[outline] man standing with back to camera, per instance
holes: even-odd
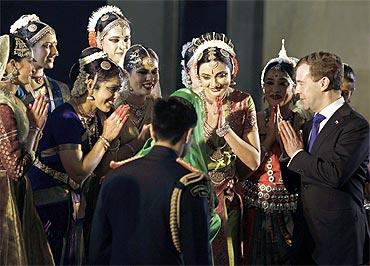
[[[298,242],[309,248],[301,248],[301,255],[308,255],[312,257],[314,263],[321,265],[335,264],[356,265],[363,264],[367,259],[369,234],[364,207],[364,183],[368,175],[367,168],[369,149],[369,126],[367,121],[358,113],[353,110],[343,99],[340,88],[343,76],[343,66],[340,58],[334,54],[325,52],[316,52],[300,59],[296,67],[296,91],[299,95],[305,109],[309,109],[315,113],[314,119],[304,125],[302,137],[296,133],[288,122],[282,121],[279,126],[281,139],[289,158],[288,169],[299,175],[291,175],[288,179],[300,178],[301,205],[304,219],[308,227],[308,232],[302,234],[303,238]],[[295,263],[309,264],[309,261],[296,261]],[[296,233],[304,228],[295,228]],[[301,222],[295,226],[302,226]]]
[[[155,141],[155,146],[147,155],[127,160],[122,166],[110,172],[106,177],[100,193],[93,221],[90,243],[89,264],[135,265],[139,264],[152,265],[211,265],[208,224],[210,212],[208,204],[210,192],[209,184],[204,174],[196,170],[180,159],[186,152],[191,142],[193,128],[196,124],[197,119],[195,110],[190,104],[176,97],[171,97],[167,100],[159,99],[154,106],[151,128],[151,134]]]

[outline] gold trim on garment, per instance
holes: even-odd
[[[181,195],[183,187],[185,187],[202,180],[206,177],[203,173],[199,172],[194,172],[186,175],[180,178],[179,182],[179,186],[174,188],[171,196],[170,207],[170,230],[173,243],[177,251],[181,254],[181,243],[179,234],[180,228],[180,209]]]
[[[82,151],[82,145],[80,144],[73,144],[67,143],[69,144],[62,144],[45,150],[41,152],[41,158],[43,158],[56,155],[61,151],[71,150]]]
[[[77,183],[72,179],[68,176],[68,174],[57,171],[44,164],[37,159],[34,162],[34,166],[36,167],[43,172],[55,179],[63,183],[68,185],[73,189],[77,189],[80,187],[78,183]]]

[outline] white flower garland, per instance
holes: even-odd
[[[124,17],[123,13],[122,12],[118,7],[110,5],[107,5],[100,8],[92,13],[89,19],[89,22],[87,28],[88,32],[95,32],[95,28],[98,21],[102,16],[108,13],[114,13]]]
[[[14,33],[19,29],[23,27],[28,25],[31,22],[40,22],[40,20],[38,16],[34,14],[27,14],[29,15],[24,15],[22,16],[11,25],[10,29],[10,33]]]

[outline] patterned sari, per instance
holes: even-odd
[[[0,265],[53,265],[54,263],[48,243],[41,222],[34,205],[32,192],[29,180],[25,174],[32,164],[33,159],[33,155],[26,153],[23,148],[29,131],[29,123],[26,114],[26,108],[21,101],[9,93],[0,90],[0,201]]]
[[[221,229],[212,244],[215,265],[235,265],[241,263],[243,241],[241,237],[243,230],[241,221],[243,216],[243,202],[242,200],[243,192],[240,181],[246,177],[248,170],[233,152],[231,148],[223,138],[218,137],[214,130],[206,139],[208,162],[208,172],[218,199],[218,204],[215,210],[217,214],[221,217],[222,223]],[[257,128],[256,117],[256,113],[254,103],[250,95],[244,92],[238,90],[234,90],[225,98],[227,108],[223,112],[233,131],[240,137]]]

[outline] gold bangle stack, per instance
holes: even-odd
[[[100,134],[99,139],[103,142],[104,150],[106,151],[108,150],[110,146],[110,141],[109,143],[108,139],[101,135]]]

